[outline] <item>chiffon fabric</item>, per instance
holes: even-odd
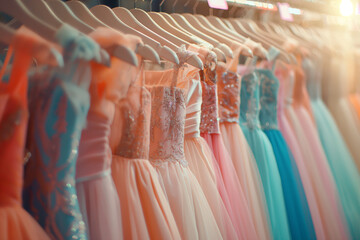
[[[258,69],[257,72],[260,78],[260,103],[261,107],[259,117],[261,127],[268,138],[272,146],[276,160],[280,175],[283,191],[287,216],[291,237],[291,239],[316,239],[316,237],[309,208],[299,173],[298,169],[286,142],[278,128],[277,113],[277,100],[279,84],[279,81],[270,69],[266,69],[271,67],[272,62],[266,62],[263,69]]]
[[[99,47],[94,41],[80,34],[70,26],[64,25],[58,32],[58,36],[64,45],[65,66],[60,69],[54,69],[50,72],[46,72],[33,79],[33,84],[30,90],[30,107],[32,114],[29,122],[28,147],[32,155],[31,159],[27,165],[25,171],[24,206],[37,220],[43,227],[52,239],[87,239],[85,226],[79,206],[75,184],[76,161],[78,154],[78,147],[82,130],[85,126],[86,118],[90,104],[89,88],[91,77],[90,65],[88,61],[100,56],[98,51]]]
[[[151,93],[151,99],[152,103],[151,112],[150,139],[150,160],[157,172],[162,187],[168,200],[182,239],[223,239],[222,234],[217,225],[216,219],[200,185],[194,174],[190,171],[188,162],[185,158],[184,147],[184,131],[186,112],[186,102],[184,89],[176,87],[179,71],[184,67],[183,64],[189,55],[183,50],[179,51],[180,59],[180,65],[166,70],[150,70],[145,71],[145,77],[146,83]]]
[[[324,101],[332,115],[348,147],[359,171],[360,171],[360,150],[359,146],[360,138],[360,122],[357,115],[348,99],[350,92],[348,75],[346,65],[344,62],[345,57],[341,55],[333,57],[323,63],[326,70],[324,76],[323,74],[324,81],[322,81],[322,96]],[[332,69],[329,72],[328,69]]]
[[[237,71],[238,59],[241,49],[233,46],[234,59],[227,59],[227,65],[218,64],[217,69],[217,88],[219,108],[220,130],[223,141],[233,162],[234,167],[245,195],[250,211],[254,221],[254,227],[259,239],[271,239],[269,225],[269,221],[264,192],[259,172],[252,152],[239,125],[240,91],[240,76],[235,72]]]
[[[316,234],[316,239],[325,239],[325,234],[323,224],[320,213],[319,208],[320,210],[319,203],[316,197],[316,191],[314,186],[312,183],[311,172],[306,168],[304,156],[301,150],[300,145],[298,141],[294,131],[291,126],[290,122],[286,116],[287,109],[291,108],[292,100],[292,95],[294,84],[294,72],[290,65],[281,62],[281,64],[278,64],[275,71],[275,74],[278,78],[280,82],[278,98],[278,112],[277,110],[279,128],[285,139],[293,156],[298,169],[300,174],[301,180],[306,196]]]
[[[27,73],[31,64],[33,56],[46,55],[50,54],[50,45],[38,36],[26,29],[21,28],[16,31],[11,44],[4,64],[0,72],[0,220],[0,239],[8,240],[17,239],[36,239],[44,240],[50,238],[36,221],[29,213],[22,208],[22,204],[21,193],[23,185],[23,166],[26,156],[24,156],[27,125],[29,114],[27,98],[27,92],[28,82]],[[13,54],[12,69],[8,81],[5,81],[4,74],[8,62]],[[37,50],[42,49],[42,51]]]
[[[186,90],[185,91],[186,113],[184,131],[184,146],[185,158],[189,164],[189,168],[197,179],[207,199],[222,235],[224,239],[237,239],[238,237],[223,201],[218,190],[216,181],[217,181],[212,160],[213,156],[211,150],[204,139],[200,135],[201,106],[202,104],[202,91],[200,79],[199,70],[191,66],[186,65],[186,67],[180,69],[178,77],[177,86]],[[200,51],[202,50],[190,45],[188,49],[190,51]]]
[[[348,231],[340,204],[337,189],[318,135],[313,119],[308,110],[306,101],[309,100],[305,86],[304,74],[301,68],[297,66],[293,66],[295,73],[295,83],[293,91],[293,100],[292,107],[287,108],[286,111],[287,117],[291,123],[293,129],[300,145],[306,167],[308,170],[314,187],[325,235],[325,239],[348,239]]]
[[[259,119],[260,105],[260,82],[258,69],[243,75],[242,79],[241,92],[240,114],[239,118],[241,127],[248,142],[254,154],[263,184],[266,200],[269,211],[270,222],[272,235],[274,239],[290,239],[290,234],[284,200],[282,185],[280,176],[274,153],[270,142],[266,135],[261,131]]]
[[[209,146],[213,154],[212,159],[217,183],[219,192],[234,225],[238,235],[238,239],[259,239],[255,230],[253,217],[252,216],[241,185],[235,170],[235,168],[224,144],[220,134],[218,114],[217,89],[216,83],[217,79],[216,70],[216,63],[213,58],[206,56],[204,64],[204,69],[201,73],[202,94],[201,117],[200,129],[201,135],[205,140]]]
[[[311,100],[312,111],[316,121],[318,133],[336,184],[339,194],[340,200],[349,228],[352,239],[360,239],[360,229],[358,226],[360,222],[360,177],[354,161],[333,118],[321,98],[321,84],[319,75],[316,74],[315,67],[317,66],[319,70],[319,64],[309,59],[304,59],[303,64],[303,68],[306,72],[307,80],[307,87]]]
[[[111,174],[111,161],[112,156],[109,144],[110,125],[114,117],[115,107],[113,103],[124,97],[123,91],[128,88],[125,83],[130,84],[130,80],[121,78],[121,74],[117,74],[118,69],[122,69],[126,68],[126,64],[111,56],[111,64],[110,68],[96,63],[92,63],[92,76],[90,88],[90,108],[87,117],[87,123],[86,127],[82,132],[79,148],[79,152],[76,169],[76,187],[78,195],[80,209],[85,223],[88,235],[90,239],[122,239],[123,235],[120,205],[119,198]],[[104,48],[117,43],[124,44],[125,37],[112,29],[98,28],[89,35]],[[128,47],[135,50],[136,43],[140,43],[140,39],[132,37],[132,44]]]
[[[169,205],[160,183],[156,172],[149,161],[150,129],[151,103],[152,103],[150,93],[144,86],[143,70],[129,65],[125,70],[123,81],[130,81],[131,85],[128,89],[126,97],[121,100],[116,104],[114,121],[111,126],[110,144],[113,155],[113,159],[111,167],[112,174],[120,202],[121,208],[123,235],[124,239],[180,239],[180,235]]]

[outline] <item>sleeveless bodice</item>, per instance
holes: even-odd
[[[132,85],[128,90],[127,97],[120,101],[117,105],[112,129],[118,129],[114,132],[120,136],[119,142],[112,146],[113,154],[122,157],[132,159],[149,159],[149,137],[150,131],[151,97],[149,91],[144,87]]]
[[[293,105],[300,105],[305,101],[305,97],[306,97],[304,93],[305,81],[305,77],[304,72],[300,67],[296,66],[294,66],[295,79],[294,83],[293,96]]]
[[[90,110],[87,117],[87,124],[86,128],[82,131],[77,162],[76,171],[76,182],[80,182],[99,177],[105,174],[110,174],[111,160],[111,150],[109,146],[109,142],[108,138],[110,131],[110,124],[113,116],[105,116],[98,113]]]
[[[260,82],[260,104],[261,106],[259,116],[260,123],[262,129],[278,129],[277,114],[277,100],[279,85],[279,81],[276,77],[271,70],[265,69],[256,70],[259,76]]]
[[[154,86],[149,88],[151,93],[151,103],[152,101],[151,112],[150,139],[150,157],[149,157],[153,164],[160,164],[164,161],[178,162],[186,167],[187,163],[184,153],[184,129],[186,112],[184,92],[182,89],[160,86]]]
[[[220,122],[238,122],[239,114],[240,102],[240,98],[239,94],[241,85],[240,78],[238,74],[231,72],[227,71],[218,76],[218,92],[219,112]]]
[[[242,80],[242,84],[240,94],[241,98],[240,111],[240,119],[239,117],[240,122],[243,126],[247,126],[250,129],[260,128],[259,116],[260,108],[260,97],[259,80],[258,71],[253,72],[243,76]]]
[[[200,133],[220,133],[219,126],[218,102],[217,91],[217,76],[216,69],[211,70],[211,65],[204,63],[204,70],[200,72],[201,74],[202,95],[201,116]]]
[[[320,78],[318,78],[318,76],[315,70],[315,63],[311,60],[307,58],[305,59],[304,59],[302,63],[302,67],[306,76],[306,84],[308,93],[311,99],[315,100],[321,98],[321,85]],[[319,68],[318,71],[320,71]]]
[[[200,137],[200,126],[201,116],[202,94],[202,89],[201,82],[197,79],[190,79],[188,84],[189,84],[187,91],[186,98],[186,114],[184,131],[185,137],[186,138]]]

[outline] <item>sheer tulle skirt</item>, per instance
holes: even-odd
[[[359,225],[360,221],[360,177],[354,161],[333,119],[331,115],[322,101],[318,100],[311,102],[321,142],[328,160],[339,194],[340,199],[349,227],[349,229],[353,239],[360,239],[360,229]]]
[[[264,132],[268,138],[272,146],[276,160],[280,175],[284,197],[289,226],[292,239],[316,239],[315,232],[309,208],[302,183],[300,177],[298,169],[291,153],[280,131],[276,129],[272,129],[270,130],[264,130]]]
[[[340,206],[337,192],[334,181],[327,163],[327,160],[318,139],[317,140],[316,130],[310,117],[305,109],[301,107],[297,107],[297,112],[292,108],[287,108],[286,113],[298,140],[303,156],[304,161],[314,187],[320,213],[325,233],[325,239],[347,239],[348,235],[344,225],[344,220],[340,211]]]
[[[20,206],[0,206],[0,239],[5,240],[23,239],[30,240],[45,240],[50,239],[45,232],[37,222],[33,219],[31,215],[27,212]]]
[[[122,226],[124,239],[162,239],[166,240],[171,239],[181,239],[177,227],[177,226],[166,198],[162,189],[156,173],[148,160],[140,159],[129,159],[113,155],[112,166],[112,176],[116,187],[120,202],[121,208]]]
[[[269,225],[269,220],[267,207],[262,183],[259,172],[256,165],[256,162],[238,123],[221,123],[220,128],[223,141],[230,155],[238,177],[248,203],[252,217],[253,217],[256,231],[260,239],[271,239],[271,235]]]
[[[216,240],[223,239],[211,209],[199,183],[194,175],[187,166],[185,167],[177,161],[161,160],[152,163],[159,177],[160,183],[165,193],[179,230],[182,240],[211,239]]]
[[[76,185],[77,194],[80,208],[89,238],[90,239],[104,239],[115,240],[122,239],[123,235],[122,229],[120,205],[119,200],[115,186],[109,171],[109,174],[105,176],[101,176],[95,179],[79,182]]]
[[[274,239],[290,239],[290,235],[287,218],[282,186],[278,168],[271,144],[264,133],[258,129],[250,129],[244,126],[242,129],[247,140],[254,154],[263,184],[267,205],[268,206],[272,235]]]
[[[280,114],[278,118],[279,122],[279,126],[284,137],[293,155],[298,169],[305,192],[308,203],[310,209],[312,220],[316,233],[317,239],[321,240],[325,240],[325,234],[323,225],[318,204],[319,204],[316,197],[315,192],[314,184],[312,184],[312,179],[309,172],[306,167],[304,158],[300,148],[300,146],[292,128],[288,120],[284,114]]]
[[[213,163],[217,178],[219,191],[237,232],[239,239],[259,239],[255,230],[254,221],[252,216],[241,185],[237,175],[231,158],[224,144],[220,134],[211,134],[205,133],[200,135],[202,136],[208,144],[213,153]]]
[[[212,153],[210,149],[204,139],[200,137],[196,137],[194,138],[185,138],[184,145],[185,157],[189,164],[190,169],[197,179],[207,199],[222,235],[224,239],[238,239],[237,234],[234,227],[229,215],[218,190],[216,182],[216,176],[214,168],[212,162]]]

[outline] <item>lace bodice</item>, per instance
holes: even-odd
[[[77,162],[76,171],[76,182],[80,182],[85,181],[91,178],[95,178],[105,173],[109,173],[109,170],[111,166],[111,150],[109,146],[109,142],[108,138],[110,131],[110,124],[113,116],[105,116],[98,113],[90,110],[87,117],[87,124],[86,128],[82,131]]]
[[[151,103],[151,97],[149,92],[145,87],[133,85],[129,88],[127,97],[118,103],[116,107],[116,111],[112,129],[116,130],[111,134],[117,134],[120,138],[114,146],[112,146],[113,154],[119,156],[132,159],[149,159],[149,144],[150,125]]]
[[[219,112],[220,122],[238,122],[240,102],[240,98],[239,94],[241,85],[239,74],[227,71],[218,76],[218,92]]]
[[[260,128],[259,116],[260,108],[260,95],[259,80],[258,71],[253,72],[243,76],[242,80],[242,84],[240,94],[241,98],[240,111],[240,122],[243,126],[247,126],[250,129]]]
[[[260,82],[260,102],[261,110],[260,108],[259,118],[262,129],[278,129],[277,114],[277,100],[279,85],[279,81],[274,74],[270,70],[266,69],[260,69],[256,70],[259,76]]]
[[[209,62],[204,64],[204,70],[199,73],[201,73],[202,95],[201,116],[200,133],[220,133],[219,126],[218,102],[217,89],[217,77],[216,66],[212,70],[211,62]]]
[[[175,161],[180,163],[185,166],[187,165],[184,153],[184,130],[186,111],[184,93],[182,89],[160,86],[150,87],[152,105],[151,112],[150,139],[150,160],[155,164],[160,164],[164,161]]]

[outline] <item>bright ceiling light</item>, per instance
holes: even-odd
[[[341,15],[345,16],[349,16],[353,14],[354,11],[352,2],[350,1],[352,0],[342,0],[341,4],[340,5],[340,11]]]

